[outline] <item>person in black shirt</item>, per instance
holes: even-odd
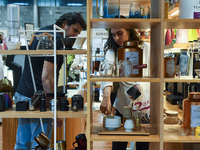
[[[33,70],[34,77],[37,91],[42,89],[46,93],[54,93],[54,57],[48,57],[31,57],[31,61]],[[40,123],[40,116],[37,118],[18,118],[18,128],[16,138],[15,150],[29,150],[36,147],[37,143],[30,144],[34,141],[35,136],[42,131]],[[83,30],[81,29],[86,29],[86,24],[81,14],[75,12],[73,13],[68,13],[64,14],[57,20],[55,24],[61,28],[65,30],[66,37],[77,36]],[[24,70],[17,89],[15,95],[15,102],[22,101],[29,101],[31,104],[31,97],[34,96],[34,90],[32,78],[29,65],[28,56],[25,56],[25,63]],[[52,118],[43,118],[44,131],[47,137],[51,140],[52,126]],[[64,47],[61,41],[61,37],[63,37],[63,32],[56,32],[56,50],[60,50]],[[63,63],[63,56],[59,55],[56,62],[57,68],[57,79],[58,81],[59,71]],[[32,43],[29,48],[31,50],[35,50],[39,41],[35,37]],[[52,25],[41,28],[40,30],[54,30]],[[58,118],[57,121],[57,127],[62,127],[62,120]],[[35,34],[42,34],[39,32]],[[53,34],[53,32],[49,34]]]

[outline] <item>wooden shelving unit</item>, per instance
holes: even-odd
[[[16,141],[15,135],[17,130],[18,123],[17,118],[66,118],[66,121],[69,121],[67,125],[63,130],[57,130],[58,129],[54,128],[55,129],[52,135],[54,137],[53,139],[63,138],[63,131],[64,130],[65,130],[69,133],[68,130],[71,130],[70,133],[65,135],[65,137],[69,143],[73,142],[71,138],[66,136],[76,136],[72,134],[77,134],[80,132],[84,131],[83,127],[85,123],[84,124],[84,119],[87,118],[87,108],[85,108],[76,112],[71,110],[71,108],[69,105],[69,111],[56,111],[56,112],[48,110],[44,112],[39,111],[41,110],[36,109],[33,111],[16,111],[15,107],[14,107],[3,112],[0,112],[0,118],[3,118],[3,122],[4,122],[2,127],[3,129],[2,137],[3,141],[3,149],[13,149],[14,145]],[[54,57],[54,50],[2,50],[1,49],[0,54],[7,55],[31,55],[31,57],[42,57],[49,56]],[[87,50],[83,49],[74,49],[72,50],[56,50],[56,55],[74,55],[79,54],[77,55],[87,54]],[[77,125],[79,130],[81,130],[82,131],[75,130],[74,127],[77,127]],[[8,128],[8,126],[12,125],[12,129]],[[74,125],[70,125],[73,123],[78,123],[78,124]],[[55,144],[56,146],[55,141],[50,142]],[[86,99],[85,95],[84,94],[84,99]],[[9,137],[12,136],[12,138]],[[56,130],[56,134],[55,133]]]
[[[163,110],[167,108],[164,107],[164,100],[163,96],[164,82],[200,82],[200,79],[184,79],[164,78],[164,74],[163,70],[164,66],[164,49],[168,49],[178,47],[176,44],[168,46],[164,46],[164,29],[200,29],[200,24],[198,19],[164,19],[164,1],[158,0],[133,0],[138,2],[151,3],[151,19],[111,19],[93,18],[92,13],[93,15],[93,0],[87,0],[87,50],[57,50],[56,55],[81,54],[87,54],[87,110],[86,108],[82,111],[75,112],[71,111],[65,112],[57,111],[56,115],[59,118],[87,118],[87,150],[91,150],[95,149],[93,146],[93,141],[127,141],[146,142],[150,142],[150,150],[164,150],[164,144],[169,143],[199,143],[200,140],[192,136],[181,137],[175,134],[164,134],[163,125]],[[110,81],[115,82],[150,82],[151,89],[150,92],[150,103],[151,107],[150,112],[151,118],[151,122],[149,126],[150,130],[153,131],[149,136],[123,136],[117,135],[113,136],[97,135],[99,125],[93,124],[93,113],[92,109],[93,97],[92,93],[93,89],[91,82],[97,82],[95,81],[106,82]],[[150,75],[151,77],[133,78],[107,77],[103,77],[90,75],[91,71],[92,45],[92,28],[130,28],[151,29],[151,38],[150,67]],[[0,112],[0,117],[5,118],[36,118],[40,117],[45,118],[53,118],[54,116],[52,111],[43,112],[37,111],[17,112],[11,109],[4,112]],[[21,50],[10,50],[8,51],[0,51],[1,54],[14,55],[52,55],[55,53],[50,50],[45,51],[37,50],[32,51],[32,50],[27,51]],[[131,0],[125,0],[128,2]]]
[[[164,83],[163,80],[163,74],[161,71],[163,67],[164,63],[164,59],[159,59],[164,56],[164,37],[164,1],[154,0],[148,1],[148,3],[151,3],[151,19],[121,19],[113,18],[115,19],[101,18],[92,18],[93,11],[92,6],[92,0],[87,0],[87,4],[89,4],[87,8],[87,39],[88,37],[87,43],[87,47],[88,51],[87,56],[87,66],[91,66],[91,60],[90,60],[92,52],[92,42],[91,38],[92,28],[124,28],[147,29],[151,29],[151,50],[150,54],[151,66],[151,77],[133,78],[122,78],[113,76],[111,77],[103,77],[90,75],[90,67],[87,68],[88,73],[87,83],[88,87],[87,91],[88,105],[87,109],[88,113],[87,120],[87,138],[88,142],[87,145],[87,149],[91,150],[96,148],[92,146],[92,141],[130,141],[147,142],[151,142],[150,149],[159,150],[163,150],[163,132],[162,127],[163,107],[163,103],[162,99]],[[151,123],[150,125],[155,134],[151,134],[148,136],[125,136],[115,135],[111,136],[99,135],[97,134],[98,130],[92,120],[93,113],[92,112],[92,103],[93,99],[91,82],[97,82],[95,81],[106,82],[110,81],[115,82],[150,82],[151,86],[151,98],[150,96],[151,102],[151,107],[150,111],[151,115]],[[140,2],[139,0],[135,1]]]

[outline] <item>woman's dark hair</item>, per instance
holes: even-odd
[[[105,52],[106,53],[108,49],[113,49],[116,55],[117,51],[117,50],[120,46],[115,42],[111,33],[111,29],[108,29],[109,35],[106,43],[105,44],[104,48]],[[126,29],[127,32],[128,30],[129,36],[129,40],[131,41],[135,40],[139,42],[140,45],[142,42],[142,40],[140,36],[135,30],[136,29]],[[121,15],[120,14],[120,18],[126,18],[125,16]],[[117,18],[119,18],[119,16],[114,17]]]
[[[79,23],[83,29],[84,30],[86,30],[86,25],[85,21],[80,13],[74,12],[68,12],[70,13],[66,13],[61,16],[60,17],[56,22],[55,24],[60,27],[61,27],[62,23],[66,20],[67,20],[67,25],[70,26],[73,24]]]

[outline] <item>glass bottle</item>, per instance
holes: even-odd
[[[193,52],[193,41],[189,41],[189,45],[188,49],[189,51]]]
[[[141,115],[142,115],[141,111],[135,110],[137,111],[133,111],[133,119],[134,125],[134,129],[137,130],[141,129]]]
[[[198,50],[197,44],[197,40],[194,40],[193,43],[193,52],[197,52]]]

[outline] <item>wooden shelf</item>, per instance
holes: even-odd
[[[29,111],[14,111],[16,110],[14,106],[13,108],[11,108],[5,111],[1,112],[0,113],[0,118],[53,118],[54,116],[54,111],[51,111],[49,110],[45,112],[42,112],[38,110],[31,111],[27,110]],[[87,110],[85,107],[84,110],[80,110],[76,112],[71,110],[71,106],[69,109],[69,111],[57,111],[57,117],[60,118],[87,118]]]
[[[164,142],[175,143],[198,143],[198,144],[200,143],[200,139],[195,137],[194,135],[180,136],[179,136],[178,132],[169,133],[165,132],[164,133]]]
[[[186,78],[188,79],[180,78],[176,79],[178,78],[166,78],[165,77],[164,82],[186,82],[195,83],[196,81],[196,83],[200,82],[200,79],[192,78]]]
[[[200,27],[200,19],[165,19],[164,26],[165,29],[199,29]]]
[[[105,18],[107,19],[103,18],[105,19],[99,18],[90,18],[91,26],[93,28],[121,28],[119,27],[128,28],[137,28],[148,29],[160,23],[161,23],[161,19],[113,19]]]
[[[2,50],[1,49],[0,54],[15,55],[53,55],[54,53],[54,51],[52,50]],[[83,49],[78,49],[80,50],[76,49],[78,50],[57,50],[56,53],[58,55],[68,55],[73,54],[71,55],[82,54],[87,54],[87,50]]]
[[[164,46],[164,50],[166,50],[176,48],[183,49],[187,49],[189,45],[189,43],[177,43],[173,44],[167,45]]]
[[[99,81],[106,82],[110,81],[111,82],[159,82],[161,81],[160,78],[143,77],[139,78],[130,78],[120,77],[114,76],[110,77],[106,77],[91,75],[90,81],[93,82]]]
[[[53,118],[54,116],[54,112],[52,111],[40,112],[39,110],[31,111],[27,110],[29,111],[14,111],[16,110],[14,106],[13,108],[11,108],[5,111],[1,112],[0,113],[0,118]]]
[[[119,141],[120,138],[120,141],[127,141],[125,142],[129,141],[142,142],[160,142],[159,136],[157,135],[151,134],[148,136],[138,136],[122,135],[98,135],[98,131],[101,125],[99,124],[95,124],[92,128],[91,141]]]

